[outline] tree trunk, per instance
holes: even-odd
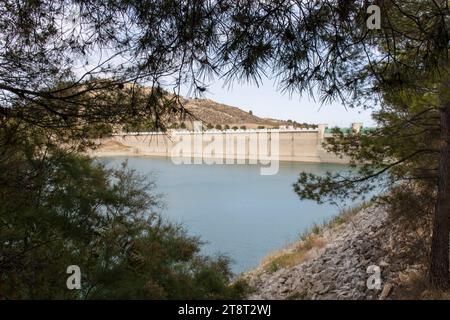
[[[430,286],[435,289],[447,290],[450,286],[449,279],[449,243],[450,221],[450,102],[448,98],[450,94],[450,82],[447,78],[440,93],[441,107],[441,146],[439,166],[438,193],[433,224],[431,249],[428,273],[428,278]]]

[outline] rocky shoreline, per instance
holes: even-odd
[[[386,209],[382,207],[369,206],[361,210],[342,224],[325,227],[318,235],[322,245],[312,248],[308,251],[306,260],[294,266],[281,268],[276,271],[261,267],[248,273],[245,277],[254,291],[248,299],[393,299],[400,298],[401,293],[410,282],[424,275],[427,252],[425,248],[429,239],[429,233],[428,228],[422,226],[410,230],[400,223],[391,220]],[[380,276],[381,284],[378,288],[369,288],[367,284],[370,277],[374,274],[372,269],[368,271],[369,266],[377,266],[381,272]],[[296,246],[284,250],[281,254],[289,254]]]

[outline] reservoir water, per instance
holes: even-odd
[[[236,274],[257,266],[263,258],[272,251],[298,239],[299,235],[315,223],[321,223],[337,214],[340,208],[329,205],[319,205],[311,201],[299,200],[292,187],[300,172],[322,174],[328,171],[338,172],[349,168],[343,165],[295,163],[281,162],[278,174],[270,176],[260,175],[260,167],[256,165],[174,165],[170,159],[143,157],[105,157],[100,160],[109,166],[118,167],[123,161],[128,159],[128,166],[141,174],[149,174],[156,178],[157,192],[163,193],[166,206],[162,213],[171,221],[182,223],[191,235],[199,236],[206,243],[203,247],[203,253],[212,255],[220,253],[230,256],[233,261],[232,269]]]

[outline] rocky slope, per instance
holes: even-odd
[[[286,124],[285,121],[263,118],[258,117],[248,112],[235,107],[215,102],[209,99],[191,99],[186,102],[185,108],[197,118],[201,120],[204,124],[211,124],[215,125],[217,124],[235,126],[233,125],[239,126],[244,125],[249,128],[260,126],[272,127]]]
[[[254,299],[383,299],[398,298],[405,286],[414,279],[423,275],[426,256],[426,246],[429,236],[428,228],[421,227],[410,231],[400,223],[391,221],[385,209],[372,206],[361,210],[344,223],[327,227],[318,235],[321,245],[308,250],[307,259],[295,266],[282,268],[274,272],[262,267],[247,274],[248,282],[256,289],[249,298]],[[379,266],[381,271],[381,285],[379,289],[368,289],[367,282],[372,273],[367,273],[367,268],[372,265]],[[285,250],[284,254],[288,254],[298,246],[294,246]]]

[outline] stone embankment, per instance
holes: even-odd
[[[421,276],[424,272],[424,262],[426,258],[426,244],[429,238],[429,232],[422,227],[411,230],[398,222],[392,222],[385,209],[370,206],[347,218],[345,222],[338,224],[331,224],[318,233],[315,241],[316,245],[308,250],[303,261],[295,265],[282,267],[275,270],[267,263],[250,272],[246,276],[250,284],[255,290],[248,299],[388,299],[398,297],[399,291],[413,279]],[[367,270],[369,266],[378,266],[381,271],[381,284],[379,289],[370,289],[366,282],[373,283],[369,277],[375,274]],[[291,253],[302,246],[301,242],[281,251],[278,256]]]

